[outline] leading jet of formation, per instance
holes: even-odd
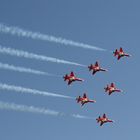
[[[115,57],[117,57],[118,60],[123,57],[126,56],[126,57],[130,57],[131,55],[124,52],[122,48],[120,46],[120,50],[118,50],[116,49],[113,53]]]
[[[68,85],[70,85],[72,82],[77,81],[84,81],[84,80],[75,76],[74,72],[72,72],[68,75],[67,73],[64,77],[63,75],[64,81],[68,81]]]
[[[103,71],[109,71],[106,69],[104,69],[100,67],[98,62],[96,61],[97,62],[93,65],[92,63],[89,67],[88,65],[89,71],[94,71],[92,72],[93,76],[96,72]]]
[[[96,119],[98,124],[99,122],[101,127],[104,123],[110,122],[113,122],[113,120],[108,119],[106,116],[106,114],[103,114],[102,118],[101,116],[100,116]]]
[[[83,97],[80,96],[76,98],[77,102],[77,103],[81,103],[81,107],[82,106],[87,103],[95,103],[97,101],[93,100],[90,100],[87,96],[85,92],[83,95]]]
[[[108,85],[104,88],[106,93],[107,91],[108,93],[108,95],[110,95],[114,92],[122,92],[122,90],[116,88],[115,84],[114,83],[110,83],[112,84]]]

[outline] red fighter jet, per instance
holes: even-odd
[[[76,98],[77,102],[77,103],[81,103],[81,107],[82,106],[86,103],[90,103],[88,102],[93,103],[97,102],[94,100],[90,100],[87,96],[85,92],[83,95],[83,97],[80,96]]]
[[[121,57],[127,56],[125,57],[130,57],[131,55],[124,52],[122,48],[120,46],[120,48],[119,52],[116,48],[115,52],[113,52],[115,57],[116,55],[117,57],[118,61]]]
[[[106,116],[106,114],[103,114],[103,117],[100,117],[100,116],[96,119],[98,124],[100,121],[100,126],[101,126],[105,123],[109,122],[113,122],[113,120],[108,119]]]
[[[113,83],[112,82],[110,86],[108,85],[104,88],[106,93],[107,91],[108,93],[108,95],[110,95],[114,92],[122,92],[122,90],[116,88],[115,84]]]
[[[72,82],[77,81],[84,81],[84,80],[76,77],[74,73],[75,72],[71,72],[69,75],[67,74],[63,77],[64,79],[64,81],[68,81],[68,85],[70,85]]]
[[[95,65],[91,64],[89,67],[88,65],[89,71],[93,70],[92,74],[94,75],[96,72],[101,71],[109,71],[100,67],[97,61],[96,61]]]

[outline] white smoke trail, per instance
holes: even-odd
[[[16,66],[2,63],[0,61],[0,69],[3,69],[15,71],[29,73],[33,74],[42,75],[53,76],[53,74],[51,74],[41,71],[28,68]]]
[[[78,119],[94,119],[96,118],[85,116],[77,114],[72,114],[71,116]]]
[[[0,83],[0,89],[3,90],[13,91],[21,93],[28,93],[36,95],[50,96],[55,97],[66,98],[68,98],[71,99],[69,98],[73,99],[73,97],[63,95],[59,94],[52,93],[44,91],[40,91],[35,89],[26,88],[24,87],[11,85],[5,84]]]
[[[22,29],[18,27],[7,26],[4,24],[0,23],[0,32],[6,33],[10,33],[12,35],[16,35],[20,37],[25,37],[35,39],[46,41],[48,41],[58,43],[65,45],[69,45],[71,46],[78,47],[86,49],[96,50],[101,51],[106,51],[105,49],[90,45],[78,42],[77,42],[70,40],[65,39],[60,37],[50,36],[52,35],[43,34],[36,32],[29,31]]]
[[[49,110],[51,109],[42,108],[31,106],[21,105],[13,103],[9,103],[1,101],[0,102],[0,109],[3,110],[10,110],[23,112],[27,112],[39,114],[49,115],[56,116],[66,116],[66,114],[58,112],[59,111]],[[74,115],[70,115],[71,117],[79,119],[93,119],[93,118],[85,116],[84,116],[77,114],[78,115],[72,114]]]
[[[34,59],[42,61],[47,61],[51,62],[58,63],[66,64],[80,66],[85,67],[87,66],[77,63],[68,61],[55,58],[51,57],[43,56],[45,55],[40,55],[32,53],[31,53],[24,51],[10,48],[4,47],[0,45],[0,53],[7,54],[14,56],[27,58],[30,59]]]
[[[48,115],[57,116],[62,114],[56,111],[43,108],[40,108],[32,106],[20,105],[13,103],[9,103],[0,101],[0,109],[3,110],[11,110],[25,112],[35,113],[40,114]]]

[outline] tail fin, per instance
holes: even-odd
[[[105,92],[107,92],[109,88],[109,85],[108,85],[104,88],[105,90]]]
[[[100,121],[100,116],[96,119],[98,124]]]
[[[118,55],[118,50],[116,49],[114,53],[113,51],[114,55],[114,56]]]
[[[90,72],[92,69],[92,63],[90,66],[88,66]]]
[[[78,104],[80,102],[81,96],[80,96],[76,98]]]
[[[68,75],[67,74],[63,77],[64,79],[65,82],[68,78]]]

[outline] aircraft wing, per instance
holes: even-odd
[[[101,122],[100,125],[101,127],[103,124],[103,122]]]
[[[118,60],[122,57],[118,56]]]
[[[84,102],[80,104],[82,105],[80,106],[82,106],[86,103]]]
[[[107,93],[110,95],[113,93],[111,92]]]
[[[73,82],[69,80],[68,82],[68,86],[69,85]]]
[[[96,72],[94,69],[92,74],[94,75]]]

